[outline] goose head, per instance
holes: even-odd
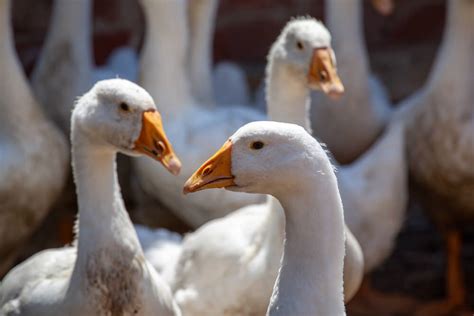
[[[145,155],[159,161],[173,174],[179,174],[181,164],[165,134],[161,118],[152,98],[143,88],[127,80],[119,79],[101,80],[87,93],[79,99],[73,111],[72,120],[73,142],[76,134],[92,145],[99,145],[103,148],[133,156]]]
[[[325,159],[318,159],[318,157],[325,157],[325,152],[309,134],[300,126],[292,124],[266,121],[264,122],[252,122],[242,127],[209,159],[187,180],[183,190],[184,194],[212,188],[224,188],[234,191],[269,194],[276,196],[283,192],[290,192],[299,187],[305,180],[305,175]]]
[[[334,52],[331,46],[331,37],[329,32],[323,24],[315,19],[306,17],[294,19],[287,23],[280,35],[271,48],[269,56],[269,69],[271,69],[274,62],[278,63],[293,72],[297,77],[306,82],[311,89],[316,90],[320,90],[332,97],[338,97],[344,93],[344,87],[337,73],[336,60]]]

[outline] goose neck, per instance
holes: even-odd
[[[266,245],[268,245],[267,249],[273,250],[274,249],[278,249],[278,254],[274,253],[271,251],[267,252],[272,260],[277,256],[281,256],[281,247],[283,243],[285,224],[285,217],[283,209],[280,203],[277,199],[272,196],[268,195],[265,204],[266,208],[265,209],[264,219],[262,227],[262,231],[264,232],[264,241]]]
[[[195,0],[190,1],[188,11],[189,16],[190,42],[188,52],[188,56],[193,93],[197,100],[203,104],[213,104],[212,72],[212,35],[214,31],[215,21],[215,16],[217,12],[217,0]]]
[[[327,17],[327,24],[332,36],[332,47],[334,48],[337,58],[338,71],[343,79],[346,90],[346,95],[350,95],[352,92],[365,91],[364,95],[368,95],[368,86],[369,68],[363,28],[363,13],[361,0],[353,0],[349,1],[343,0],[326,0],[325,16]],[[361,87],[361,80],[366,87]],[[351,89],[351,85],[356,86]]]
[[[147,29],[141,61],[140,79],[142,84],[151,94],[155,100],[163,117],[168,120],[181,116],[193,103],[189,82],[186,70],[187,64],[186,60],[187,54],[188,33],[187,29],[186,6],[184,1],[161,1],[143,0],[147,25]]]
[[[474,2],[469,0],[450,0],[447,6],[447,17],[445,30],[442,43],[433,68],[433,73],[430,77],[443,84],[452,80],[461,75],[471,71],[473,69],[468,64],[472,59],[471,54],[474,49],[474,34],[471,29],[474,25]]]
[[[11,26],[11,4],[9,0],[0,0],[0,72],[3,77],[0,86],[0,95],[2,95],[2,101],[0,101],[0,128],[8,134],[23,127],[31,131],[32,124],[42,121],[41,114],[35,103],[33,96],[27,83],[27,80],[15,51],[13,39],[13,34]],[[35,120],[31,120],[30,117],[35,117]]]
[[[270,57],[269,64],[267,71],[267,109],[269,120],[297,124],[303,127],[309,132],[311,132],[311,127],[309,119],[310,99],[309,89],[304,77],[296,70],[285,64],[278,59]]]
[[[58,0],[54,2],[52,18],[50,24],[48,36],[45,47],[45,51],[56,50],[61,49],[67,53],[71,54],[70,58],[75,57],[75,62],[81,63],[81,68],[85,67],[92,68],[91,35],[91,15],[92,9],[90,0],[72,1],[62,1]],[[67,47],[58,47],[58,45],[67,45]]]
[[[346,315],[343,300],[343,283],[344,233],[344,224],[342,204],[337,185],[337,180],[327,160],[327,168],[313,172],[317,177],[312,178],[306,177],[305,184],[291,192],[281,193],[278,197],[285,211],[286,223],[285,227],[286,233],[281,269],[274,288],[269,308],[267,315]]]
[[[79,215],[78,248],[78,255],[74,275],[80,275],[84,273],[89,259],[95,255],[102,255],[107,252],[109,256],[120,256],[125,257],[129,255],[137,256],[143,254],[131,221],[126,211],[121,194],[116,172],[115,151],[102,145],[97,145],[86,136],[75,130],[73,125],[72,138],[72,163],[78,201]]]

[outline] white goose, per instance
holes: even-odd
[[[194,227],[198,226],[213,218],[220,217],[242,206],[262,201],[264,196],[211,191],[201,195],[185,198],[180,194],[182,183],[197,167],[198,162],[203,160],[224,141],[225,137],[247,122],[265,118],[262,114],[244,107],[220,108],[211,111],[196,105],[191,95],[186,69],[187,36],[186,13],[187,8],[185,0],[168,1],[142,0],[148,27],[141,62],[140,82],[160,103],[160,109],[166,122],[169,124],[168,133],[176,151],[183,160],[183,169],[180,177],[172,177],[145,159],[138,159],[135,164],[139,181],[146,192],[159,200]],[[171,25],[173,30],[169,31]]]
[[[462,237],[459,230],[473,222],[474,218],[474,63],[473,53],[474,47],[474,0],[450,0],[447,4],[447,21],[443,40],[427,82],[424,87],[413,96],[401,103],[399,113],[406,120],[408,161],[415,189],[422,201],[425,209],[443,234],[446,244],[447,259],[446,270],[446,299],[430,304],[418,312],[422,315],[437,315],[452,314],[454,309],[465,306],[467,295],[461,264]]]
[[[73,174],[77,187],[79,216],[77,244],[73,247],[46,250],[35,255],[12,270],[5,278],[0,288],[0,315],[177,315],[181,314],[174,302],[169,288],[145,259],[133,226],[125,209],[117,179],[115,157],[118,151],[132,156],[147,155],[159,161],[173,174],[179,172],[180,165],[164,132],[159,114],[150,95],[140,87],[126,80],[115,79],[98,82],[90,91],[80,98],[72,114],[71,133]]]
[[[39,225],[47,214],[60,192],[65,182],[68,156],[65,138],[55,126],[42,113],[39,105],[34,98],[15,52],[11,27],[10,0],[0,0],[0,74],[2,78],[0,85],[0,201],[0,275],[4,274],[9,268],[18,254],[19,248]]]
[[[67,1],[55,0],[48,34],[37,65],[32,74],[32,86],[35,94],[47,113],[65,132],[69,133],[70,115],[75,97],[84,93],[90,88],[92,81],[93,68],[91,44],[91,0],[75,1]]]
[[[184,191],[189,192],[212,188],[226,188],[233,191],[270,194],[277,198],[283,206],[285,219],[285,243],[281,265],[266,315],[331,315],[338,316],[345,315],[343,292],[344,224],[343,208],[334,171],[325,151],[316,140],[302,128],[291,124],[272,122],[254,122],[246,125],[237,131],[213,157],[201,166],[185,184]],[[235,260],[248,260],[256,254],[252,249],[248,249],[247,256]],[[228,234],[229,242],[232,242],[233,235]],[[229,293],[219,293],[219,297],[225,296]]]
[[[337,101],[329,100],[316,94],[312,97],[311,118],[314,135],[323,142],[327,144],[328,148],[339,163],[346,164],[352,162],[368,149],[380,135],[390,118],[391,112],[390,102],[382,83],[370,73],[370,67],[365,45],[362,16],[362,0],[347,1],[343,0],[325,0],[325,14],[329,29],[333,37],[333,46],[338,57],[338,70],[345,83],[345,94]],[[380,11],[384,9],[386,13],[390,8],[390,0],[371,0]]]
[[[195,232],[187,235],[181,245],[179,241],[167,242],[163,240],[163,233],[156,233],[154,243],[144,246],[147,259],[168,279],[175,293],[175,298],[185,315],[261,315],[266,311],[278,270],[283,247],[285,219],[281,205],[274,199],[270,197],[265,204],[251,205],[238,210],[222,218],[208,222]],[[269,94],[278,94],[279,98],[269,98],[270,117],[276,119],[280,114],[275,110],[279,109],[288,115],[288,105],[298,101],[281,94],[279,89],[287,80],[286,71],[297,76],[291,80],[302,81],[306,87],[308,75],[314,88],[321,88],[317,72],[323,70],[330,73],[328,82],[324,83],[327,93],[338,93],[342,87],[330,60],[330,35],[322,24],[313,19],[298,19],[288,23],[273,47],[269,56]],[[347,302],[356,293],[363,275],[363,259],[359,245],[349,231],[346,245],[347,253],[344,269],[344,293]],[[141,229],[140,240],[150,240],[149,235]],[[307,51],[302,51],[297,47],[298,42],[308,46]],[[166,263],[163,258],[173,258]],[[290,102],[285,104],[281,99]]]

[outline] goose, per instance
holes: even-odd
[[[343,292],[344,224],[343,208],[333,167],[325,151],[319,143],[300,126],[285,123],[269,122],[253,122],[244,126],[234,133],[219,151],[199,168],[186,182],[183,191],[187,193],[214,188],[225,188],[232,191],[269,194],[277,198],[283,207],[285,220],[285,238],[283,255],[271,298],[266,314],[271,316],[280,315],[345,315]],[[239,260],[248,260],[255,254],[249,248],[247,257]],[[232,242],[232,235],[228,234],[229,242]],[[225,296],[226,292],[219,295]]]
[[[404,125],[403,120],[394,118],[388,125],[386,130],[371,148],[354,162],[349,165],[338,166],[337,176],[344,205],[345,218],[348,226],[361,246],[364,257],[364,268],[366,273],[371,271],[378,266],[391,254],[396,242],[396,238],[404,220],[408,197],[407,186],[407,169],[404,152]],[[306,79],[304,71],[299,73],[288,70],[276,72],[272,64],[277,60],[273,56],[284,56],[289,53],[280,46],[274,45],[269,55],[266,78],[268,115],[272,120],[296,124],[311,132],[310,115],[310,87]],[[368,277],[364,287],[366,295],[374,309],[386,306],[385,302],[370,285],[370,281]],[[307,54],[313,45],[308,45],[307,40],[296,40],[293,44],[301,54]],[[315,68],[315,75],[319,74],[329,84],[334,74],[329,69]],[[411,308],[412,301],[402,298],[395,297],[403,302],[399,308]],[[326,60],[335,65],[336,61],[331,49],[326,54]],[[283,62],[279,68],[285,69]],[[330,46],[327,39],[325,45]],[[389,303],[392,297],[388,297]]]
[[[375,76],[371,75],[369,62],[363,36],[362,5],[362,0],[349,1],[341,0],[325,0],[325,14],[329,29],[333,37],[333,45],[338,57],[338,70],[345,83],[346,92],[339,100],[334,101],[323,98],[316,94],[312,96],[311,119],[314,133],[320,140],[326,144],[336,160],[342,164],[348,164],[366,152],[382,133],[392,114],[389,98],[382,84]],[[391,7],[390,0],[374,1],[373,4],[381,11],[387,14]]]
[[[460,260],[462,242],[460,230],[465,224],[472,223],[474,219],[474,148],[474,66],[472,55],[474,48],[474,0],[449,0],[447,4],[447,22],[442,42],[426,84],[411,97],[401,102],[399,115],[406,120],[406,134],[409,170],[413,179],[414,187],[425,209],[442,234],[446,244],[447,261],[446,270],[446,298],[440,301],[429,303],[417,312],[421,315],[438,315],[451,314],[453,310],[466,304],[467,295]]]
[[[0,315],[62,315],[66,314],[79,315],[180,315],[169,288],[145,259],[132,224],[124,206],[117,177],[115,158],[117,151],[131,156],[144,155],[159,161],[172,175],[180,171],[180,163],[164,133],[160,116],[150,95],[142,88],[126,80],[112,79],[98,82],[93,88],[79,99],[73,111],[71,121],[72,166],[77,189],[79,212],[76,244],[72,247],[42,251],[16,267],[6,276],[0,289]]]
[[[16,267],[6,276],[0,288],[0,314],[5,315],[169,315],[181,315],[169,287],[146,260],[123,202],[117,177],[115,157],[118,151],[131,156],[144,155],[161,162],[166,169],[173,174],[178,174],[180,163],[164,133],[160,116],[150,95],[142,88],[126,80],[113,79],[100,82],[78,100],[71,117],[72,167],[78,195],[79,216],[76,246],[42,251]]]
[[[266,203],[247,206],[233,212],[225,217],[208,222],[194,232],[187,234],[183,240],[167,241],[165,232],[159,231],[153,233],[140,229],[139,237],[145,250],[145,255],[171,286],[176,300],[184,315],[260,315],[265,313],[277,275],[283,248],[285,219],[283,211],[278,201],[269,197]],[[330,35],[322,24],[313,19],[300,18],[290,21],[274,45],[269,57],[269,76],[276,76],[277,80],[272,80],[270,93],[276,93],[279,87],[274,87],[283,71],[302,73],[301,78],[294,79],[306,81],[307,73],[315,74],[308,69],[319,70],[316,66],[311,66],[309,60],[330,72],[331,80],[326,83],[326,93],[341,93],[342,86],[332,66],[325,57],[330,53]],[[346,230],[347,237],[346,244],[347,254],[344,266],[344,300],[349,301],[357,291],[363,275],[363,259],[360,247],[350,231]],[[303,55],[295,45],[297,41],[305,41],[307,45],[313,47],[316,53],[312,58],[313,51]],[[322,89],[317,78],[312,80],[313,87]],[[268,107],[276,107],[272,103]],[[227,293],[224,297],[220,293]]]
[[[165,120],[169,124],[168,133],[176,151],[183,161],[183,168],[179,177],[172,177],[144,159],[137,159],[134,163],[139,184],[148,195],[157,199],[193,227],[197,227],[211,219],[220,217],[243,206],[263,201],[264,197],[259,195],[233,194],[229,192],[210,191],[205,194],[184,199],[180,193],[181,185],[197,166],[198,162],[203,160],[224,141],[226,136],[247,122],[265,119],[262,114],[247,107],[219,108],[209,110],[195,102],[192,96],[186,71],[187,33],[186,17],[187,1],[183,0],[169,1],[141,0],[148,26],[140,64],[140,82],[155,99],[160,100],[160,110]],[[167,32],[170,26],[174,27],[172,32]]]
[[[12,29],[10,24],[11,18],[11,0],[0,0],[0,73],[3,78],[0,84],[0,202],[0,276],[6,273],[16,258],[22,245],[37,228],[48,213],[63,188],[66,178],[68,155],[65,137],[50,120],[46,118],[29,87],[14,49]]]
[[[91,0],[75,1],[65,1],[55,0],[53,6],[53,10],[48,33],[37,64],[32,74],[31,83],[34,92],[48,115],[64,132],[69,133],[70,115],[75,97],[84,93],[91,87],[93,72],[93,68],[91,44]]]

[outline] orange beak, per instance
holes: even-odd
[[[142,120],[142,128],[139,137],[135,142],[134,150],[161,162],[166,169],[170,171],[174,175],[178,175],[181,168],[181,163],[174,152],[172,147],[166,136],[164,131],[160,114],[157,111],[151,110],[143,113]]]
[[[372,4],[377,11],[382,15],[386,16],[391,14],[393,12],[394,8],[394,4],[393,0],[371,0]]]
[[[232,143],[229,139],[221,148],[198,169],[186,182],[183,188],[183,193],[185,194],[212,188],[222,188],[235,185],[233,176],[231,172],[231,165]]]
[[[336,67],[333,62],[332,51],[330,48],[318,48],[314,50],[308,75],[308,81],[310,85],[316,89],[320,89],[326,94],[335,99],[339,98],[344,92],[344,87],[337,73]]]

